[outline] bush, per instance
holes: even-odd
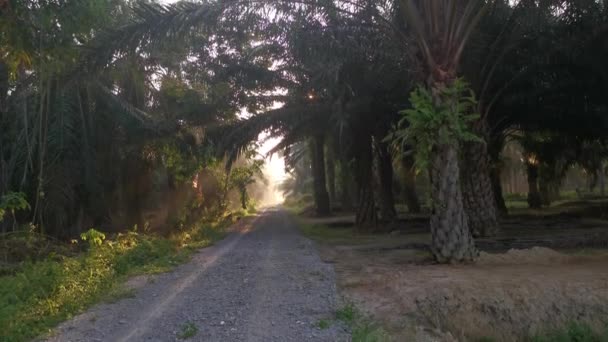
[[[188,243],[184,243],[182,237],[175,236],[169,239],[131,232],[117,235],[114,239],[106,239],[104,234],[91,229],[81,237],[90,245],[86,251],[76,256],[57,256],[40,261],[25,261],[14,274],[0,277],[0,340],[7,342],[29,340],[47,332],[58,323],[82,311],[116,289],[129,276],[144,273],[155,273],[165,271],[175,264],[185,261],[195,247],[204,247],[222,236],[220,223],[208,224],[200,223],[189,232],[180,233],[188,235]]]

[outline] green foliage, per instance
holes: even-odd
[[[420,86],[409,95],[412,108],[399,112],[402,116],[395,130],[385,139],[401,146],[403,151],[406,145],[415,146],[417,168],[426,169],[433,151],[437,146],[448,145],[457,145],[464,141],[477,141],[481,139],[473,134],[470,129],[469,124],[480,116],[474,113],[476,102],[474,94],[465,81],[457,78],[452,84],[441,89],[434,89],[430,90]]]
[[[177,337],[184,340],[193,337],[198,333],[198,329],[194,323],[190,322],[185,322],[181,327],[179,332],[178,333]]]
[[[242,208],[247,209],[250,201],[248,193],[248,186],[255,183],[257,179],[261,179],[265,181],[262,168],[265,161],[257,159],[257,160],[248,161],[245,165],[236,167],[231,169],[228,180],[229,184],[228,189],[236,189],[239,193]]]
[[[81,239],[81,240],[86,241],[88,242],[90,247],[92,248],[101,246],[106,238],[106,235],[103,233],[92,228],[85,232],[80,235]]]
[[[187,260],[189,255],[197,248],[207,246],[223,236],[223,227],[233,221],[199,222],[190,230],[167,238],[163,238],[131,232],[124,234],[118,234],[115,238],[104,240],[103,233],[92,230],[84,234],[88,243],[94,242],[94,247],[75,257],[59,256],[36,262],[25,262],[15,274],[0,277],[0,340],[9,342],[29,340],[46,332],[60,322],[84,310],[91,305],[101,300],[121,297],[128,294],[120,290],[120,285],[127,277],[138,274],[164,272],[179,263]]]
[[[26,199],[26,195],[21,192],[9,192],[0,198],[0,220],[1,222],[7,212],[13,213],[18,210],[23,210],[30,209],[30,206]]]
[[[289,194],[285,199],[283,204],[287,209],[295,214],[300,214],[309,208],[313,206],[314,202],[313,198],[311,194],[295,195],[297,194]]]

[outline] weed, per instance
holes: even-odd
[[[336,319],[337,319],[349,325],[353,323],[355,319],[356,313],[356,311],[354,305],[349,303],[340,309],[336,311]]]
[[[352,332],[352,342],[384,342],[390,340],[388,334],[380,327],[376,324],[372,323],[369,319],[360,314],[356,308],[351,302],[340,309],[336,311],[336,319],[340,320],[350,327]]]
[[[322,330],[328,329],[330,326],[330,322],[328,320],[322,319],[318,321],[317,326]]]
[[[183,340],[188,339],[195,336],[198,332],[198,329],[194,323],[190,322],[185,322],[181,327],[179,332],[177,336],[178,338]]]
[[[384,330],[376,325],[369,322],[363,322],[354,326],[352,333],[352,342],[386,342],[390,340],[389,336]]]

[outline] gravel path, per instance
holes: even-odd
[[[331,321],[336,305],[336,292],[333,268],[321,261],[312,242],[300,235],[290,217],[281,209],[272,209],[265,212],[250,224],[245,226],[214,246],[202,250],[187,264],[181,266],[172,272],[153,277],[142,283],[134,298],[125,299],[113,304],[102,304],[58,327],[57,334],[46,341],[176,341],[185,325],[196,326],[196,332],[188,341],[350,341],[343,328],[335,322],[327,329],[318,328],[320,320]]]

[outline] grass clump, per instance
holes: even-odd
[[[382,328],[365,317],[360,313],[352,303],[349,303],[336,311],[336,319],[343,322],[351,329],[353,342],[386,342],[390,340],[388,335]]]
[[[87,232],[81,243],[89,244],[85,251],[74,256],[64,256],[58,255],[38,261],[23,262],[15,272],[0,277],[0,341],[7,342],[27,341],[46,333],[59,323],[81,312],[93,304],[103,300],[110,301],[134,295],[129,291],[121,288],[121,284],[130,276],[163,272],[184,261],[198,248],[208,246],[224,235],[222,227],[230,222],[220,223],[197,223],[191,230],[180,232],[168,238],[130,232],[108,239],[94,231]]]
[[[198,333],[198,329],[194,323],[190,322],[185,322],[181,327],[179,332],[177,336],[178,338],[183,340],[188,339],[193,337]]]
[[[357,313],[353,304],[349,303],[336,311],[336,319],[340,320],[348,325],[350,325],[354,323],[356,317],[356,313]]]
[[[319,329],[324,330],[329,328],[331,324],[328,320],[322,319],[318,321],[317,325]]]
[[[608,342],[608,325],[601,334],[595,331],[588,325],[580,323],[571,323],[566,327],[546,334],[533,336],[527,342]]]

